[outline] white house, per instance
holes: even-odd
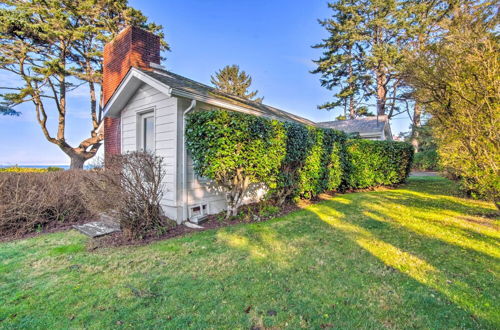
[[[185,148],[184,133],[184,121],[186,114],[192,111],[223,109],[251,114],[286,121],[292,121],[307,125],[321,126],[309,120],[269,106],[219,92],[213,88],[165,70],[160,65],[160,43],[157,37],[146,31],[133,27],[128,27],[106,46],[104,52],[103,98],[105,116],[103,125],[105,140],[105,157],[115,154],[138,150],[150,150],[164,158],[167,173],[164,184],[165,189],[162,204],[165,215],[179,223],[188,220],[196,222],[205,215],[219,212],[225,209],[225,197],[221,191],[207,180],[197,177],[193,170],[192,162]]]

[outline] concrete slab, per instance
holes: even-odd
[[[187,221],[183,223],[186,227],[194,229],[201,229],[205,228],[196,224]]]
[[[72,227],[90,237],[94,238],[120,231],[120,226],[116,223],[108,221],[105,222],[101,221],[94,221],[96,222],[91,222],[81,225],[76,225]]]

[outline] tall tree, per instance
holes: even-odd
[[[102,119],[102,108],[98,98],[102,74],[102,51],[105,43],[110,40],[127,25],[139,26],[162,36],[162,27],[148,22],[146,17],[139,11],[128,6],[127,0],[106,1],[102,0],[2,0],[0,8],[0,69],[10,73],[22,82],[21,86],[1,86],[4,105],[10,110],[23,103],[29,102],[33,104],[38,122],[46,139],[57,146],[68,155],[71,161],[71,168],[82,168],[85,161],[93,157],[100,147],[103,137],[97,131]],[[86,86],[88,90],[89,104],[89,116],[92,126],[89,136],[76,146],[72,146],[67,142],[66,119],[69,110],[68,99],[70,92],[81,86]],[[57,128],[55,134],[51,133],[48,122],[53,114],[57,119]],[[164,50],[169,46],[163,41]]]
[[[370,93],[376,97],[376,103],[377,115],[386,115],[391,118],[405,111],[400,109],[400,102],[405,100],[406,96],[402,91],[404,86],[400,71],[403,60],[401,50],[406,43],[403,21],[399,18],[404,14],[399,9],[397,0],[368,0],[364,2],[365,10],[365,24],[363,28],[369,36],[368,40],[366,61],[368,69],[372,72],[374,84],[369,85]]]
[[[365,87],[369,79],[367,69],[364,61],[366,44],[368,36],[362,28],[364,16],[363,4],[355,0],[340,0],[327,5],[332,11],[331,17],[318,21],[330,34],[321,42],[312,47],[323,49],[323,54],[319,59],[314,61],[318,67],[311,73],[321,74],[321,85],[330,90],[335,90],[334,101],[328,102],[317,107],[321,109],[331,110],[338,108],[344,108],[344,118],[353,119],[357,117],[356,110],[362,100],[366,99]]]
[[[263,101],[263,97],[257,97],[258,91],[254,91],[250,92],[249,89],[252,83],[252,78],[245,71],[241,70],[238,65],[227,65],[222,69],[216,72],[215,76],[211,76],[211,82],[215,87],[216,89],[225,93],[237,96],[242,98],[261,103]]]
[[[340,88],[339,92],[334,95],[334,101],[319,107],[326,109],[344,105],[349,108],[349,117],[354,118],[356,110],[355,100],[371,98],[376,100],[377,115],[383,115],[387,114],[390,118],[400,113],[399,103],[402,98],[401,92],[402,80],[398,74],[400,65],[402,61],[401,46],[404,42],[401,23],[396,0],[363,0],[359,1],[345,0],[341,0],[327,4],[334,12],[328,20],[320,21],[330,36],[314,47],[324,49],[323,56],[317,61],[318,67],[314,72],[322,73],[321,84],[329,89]]]

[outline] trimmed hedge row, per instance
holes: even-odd
[[[408,176],[410,172],[413,156],[413,148],[409,143],[388,141],[354,140],[349,140],[346,145],[348,157],[349,168],[345,175],[346,185],[351,188],[364,188],[385,185],[391,185],[403,182]]]
[[[227,216],[234,215],[252,184],[265,184],[269,189],[268,195],[281,203],[290,198],[312,198],[323,192],[395,184],[403,182],[409,174],[414,150],[409,143],[386,141],[373,141],[357,139],[349,139],[345,133],[331,129],[309,127],[295,123],[277,121],[251,115],[227,111],[202,111],[189,114],[186,120],[186,139],[187,147],[192,157],[195,171],[198,175],[212,180],[218,185],[224,187],[229,207]]]

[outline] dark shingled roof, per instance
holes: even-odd
[[[338,121],[320,122],[316,125],[327,128],[331,128],[342,131],[346,133],[374,134],[381,134],[384,130],[384,128],[388,120],[387,115],[382,116],[364,117],[351,120],[340,120]]]
[[[317,126],[315,123],[307,119],[287,112],[267,105],[256,102],[253,102],[239,97],[218,91],[214,88],[195,81],[163,69],[162,70],[154,68],[156,69],[153,71],[138,69],[144,73],[174,89],[195,94],[202,96],[215,98],[232,104],[238,106],[262,113],[263,115],[279,119],[298,122],[306,125]]]

